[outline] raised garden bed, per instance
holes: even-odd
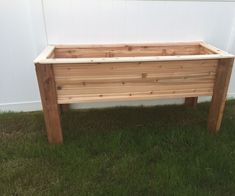
[[[179,42],[177,43],[145,44],[94,45],[62,45],[48,46],[35,61],[37,75],[49,141],[51,143],[62,143],[63,139],[60,118],[60,105],[65,109],[71,103],[109,101],[136,100],[158,99],[185,98],[185,105],[195,107],[196,105],[198,96],[213,96],[209,113],[208,126],[209,130],[216,132],[220,129],[229,81],[234,60],[234,56],[218,49],[203,42]]]

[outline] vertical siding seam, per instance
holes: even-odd
[[[47,45],[49,44],[48,39],[47,25],[46,20],[45,11],[44,0],[41,0],[42,11],[43,19],[44,28],[45,32]]]

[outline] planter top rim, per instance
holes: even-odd
[[[48,45],[45,49],[34,61],[35,64],[65,64],[75,63],[73,64],[80,63],[109,63],[132,62],[143,62],[166,61],[175,61],[198,60],[206,60],[215,59],[234,58],[235,56],[217,48],[202,41],[195,41],[193,42],[173,42],[161,43],[129,44],[118,44],[112,45],[114,44],[92,45],[77,45],[73,44],[67,45],[69,44],[63,45]],[[116,47],[123,46],[127,47],[130,46],[147,46],[172,46],[172,47],[176,46],[199,45],[214,53],[212,54],[207,54],[185,55],[174,55],[168,56],[170,55],[160,56],[149,56],[115,57],[99,57],[79,58],[50,58],[50,56],[57,48],[61,49],[66,48],[74,48],[81,47],[79,48],[94,47],[109,47],[118,46]]]

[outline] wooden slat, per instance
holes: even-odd
[[[208,125],[208,129],[212,131],[213,132],[218,132],[220,128],[222,120],[226,99],[228,87],[233,65],[234,59],[221,59],[218,66],[217,71],[214,87],[213,95],[209,113]]]
[[[208,60],[228,58],[234,58],[234,56],[230,54],[225,55],[217,54],[210,54],[206,55],[202,54],[200,55],[185,55],[165,56],[158,56],[130,57],[124,57],[96,58],[67,58],[41,59],[37,62],[43,64],[63,64],[68,63],[66,64],[91,63],[89,64],[96,63],[111,63],[130,62],[151,62],[156,61],[160,62],[171,61],[178,61],[197,60]]]
[[[226,52],[217,48],[216,47],[204,42],[200,42],[200,45],[203,49],[204,47],[205,52],[207,49],[208,53],[210,50],[211,53],[225,55],[225,56],[229,54],[229,53]]]
[[[98,84],[106,84],[108,83],[114,85],[127,84],[129,83],[133,85],[140,83],[154,83],[158,82],[158,83],[181,82],[185,82],[198,81],[198,79],[206,82],[207,81],[214,81],[215,76],[215,72],[210,73],[206,72],[204,73],[194,73],[188,74],[183,73],[175,75],[170,74],[166,74],[162,75],[158,74],[154,75],[154,74],[143,79],[141,75],[134,76],[118,77],[96,77],[86,78],[74,77],[68,78],[70,77],[58,78],[56,79],[57,86],[70,85],[76,85],[81,86],[85,85],[90,86]]]
[[[151,43],[153,42],[145,43],[128,43],[110,44],[58,44],[57,43],[56,48],[92,48],[96,47],[94,48],[118,47],[124,47],[128,45],[135,46],[164,46],[162,47],[169,46],[181,46],[196,45],[200,45],[200,43],[204,43],[203,41],[199,40],[198,41],[194,41],[172,42],[163,42]]]
[[[69,76],[63,77],[58,77],[57,76],[56,81],[69,81],[73,80],[80,81],[85,81],[83,82],[90,81],[109,80],[119,80],[138,79],[145,79],[143,78],[152,79],[158,79],[169,78],[173,77],[174,78],[195,76],[214,76],[216,72],[212,71],[205,71],[194,73],[196,72],[190,71],[192,72],[182,72],[162,73],[154,73],[156,72],[149,73],[151,72],[144,73],[146,72],[140,73],[135,73],[117,74],[108,74],[104,75],[100,74],[95,75],[91,75],[85,76],[87,75],[79,76],[81,77],[75,75],[70,77]]]
[[[135,63],[137,62],[131,63],[117,63],[95,64],[71,64],[73,65],[65,64],[60,64],[55,66],[55,70],[57,73],[62,72],[62,74],[72,74],[78,72],[83,74],[82,72],[86,73],[91,71],[91,69],[94,73],[98,73],[101,71],[100,70],[104,72],[110,72],[127,71],[131,69],[133,69],[137,71],[151,70],[160,71],[168,71],[181,70],[181,69],[185,70],[189,69],[190,70],[205,69],[209,68],[214,67],[216,66],[217,60],[209,60],[205,61],[190,61],[170,62],[172,63],[166,62],[155,62]]]
[[[216,71],[217,60],[210,60],[206,61],[192,61],[170,62],[156,62],[134,63],[117,63],[95,64],[90,65],[88,64],[60,65],[55,65],[54,68],[56,81],[62,79],[66,79],[66,77],[70,80],[75,77],[82,79],[92,80],[107,78],[105,79],[111,78],[115,79],[116,78],[140,78],[163,77],[165,74],[165,77],[174,76],[193,75],[193,74],[204,73],[212,74]]]
[[[148,56],[160,56],[181,55],[193,55],[200,54],[200,46],[198,45],[190,45],[182,46],[178,45],[174,46],[156,46],[142,45],[144,46],[124,45],[126,46],[100,47],[88,47],[66,48],[56,48],[55,51],[55,58],[92,58],[97,57],[95,58],[102,57],[127,57]]]
[[[159,80],[153,79],[149,79],[129,80],[105,80],[101,81],[81,82],[71,82],[71,83],[67,81],[64,83],[57,83],[57,89],[61,90],[62,89],[66,89],[85,88],[94,88],[113,87],[117,87],[128,86],[132,87],[145,86],[157,86],[155,85],[161,86],[165,86],[173,84],[176,85],[195,84],[193,85],[208,84],[213,84],[214,82],[214,76],[203,76],[197,77],[199,76],[195,77],[187,77],[171,78],[157,79]]]
[[[212,51],[209,49],[201,45],[199,51],[200,49],[200,54],[217,54],[219,53],[215,53],[214,51]]]
[[[49,57],[54,57],[53,55],[55,48],[55,46],[52,46],[50,45],[46,47],[41,53],[34,61],[34,64],[36,64],[40,62],[40,61],[48,58]]]
[[[58,96],[68,95],[72,94],[77,95],[75,94],[82,95],[97,94],[116,93],[128,92],[129,93],[133,92],[152,91],[156,91],[156,90],[160,91],[164,90],[189,89],[193,89],[208,88],[212,89],[213,87],[213,83],[203,83],[199,84],[195,83],[187,84],[176,84],[170,83],[172,84],[164,85],[152,85],[146,86],[148,85],[136,86],[138,85],[132,86],[133,85],[127,86],[126,85],[120,86],[111,86],[98,85],[94,87],[76,87],[68,89],[69,88],[64,88],[57,90]]]
[[[120,44],[86,45],[60,45],[48,46],[53,48],[51,55],[45,55],[44,56],[45,52],[37,58],[34,62],[44,64],[79,63],[96,63],[119,62],[136,62],[167,61],[172,61],[212,59],[230,58],[234,58],[234,56],[216,48],[204,42],[200,41],[195,42],[156,43],[134,44]]]
[[[189,90],[186,92],[185,90],[173,91],[165,91],[160,93],[158,92],[144,92],[131,94],[131,95],[127,93],[123,94],[108,94],[104,96],[99,96],[98,94],[93,96],[87,96],[87,97],[75,95],[75,96],[62,97],[58,99],[58,102],[62,104],[63,103],[68,103],[87,102],[92,102],[115,101],[134,100],[141,100],[156,99],[169,98],[167,99],[176,98],[188,97],[197,96],[208,96],[212,95],[212,93],[211,89],[204,89],[199,91],[195,91],[195,89],[191,89],[193,90]]]

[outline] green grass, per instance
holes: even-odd
[[[199,104],[197,110],[186,109],[182,106],[164,106],[147,108],[141,107],[130,108],[126,107],[107,109],[75,111],[71,111],[62,115],[62,121],[64,133],[64,145],[48,145],[46,137],[42,112],[24,113],[0,113],[0,189],[1,195],[107,195],[173,195],[186,196],[193,195],[197,196],[210,195],[235,195],[235,101],[228,101],[226,108],[221,132],[217,135],[209,134],[206,128],[209,103]]]

